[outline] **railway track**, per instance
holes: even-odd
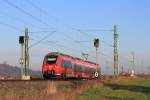
[[[32,78],[29,80],[22,80],[18,78],[19,79],[1,79],[0,82],[3,81],[13,81],[11,82],[15,81],[13,82],[18,81],[32,81],[30,82],[37,81],[57,81],[55,82],[60,81],[65,81],[63,82],[67,81],[65,82],[70,81],[72,81],[81,82],[89,80],[88,81],[92,80],[90,81],[95,80],[99,80],[104,81],[105,80],[109,80],[113,77],[107,76],[101,76],[101,78],[99,79],[77,79],[75,78],[67,79],[55,78],[51,79],[37,78]]]
[[[46,80],[42,78],[34,78],[30,80],[13,79],[0,80],[0,83],[25,83],[23,82],[28,83],[42,83],[47,82],[45,83],[50,82],[48,83],[54,82],[56,84],[62,84],[60,83],[67,84],[78,85],[84,82],[85,81],[87,80],[83,80],[79,79],[81,80],[77,79],[66,79],[68,80],[60,79],[50,79]]]

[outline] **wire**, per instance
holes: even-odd
[[[2,22],[0,22],[1,25],[5,25],[6,26],[19,32],[21,32],[21,30],[18,30],[18,28],[12,25]]]
[[[81,52],[81,50],[76,50],[67,46],[61,45],[63,44],[57,44],[60,42],[56,41],[45,41],[41,42],[40,43],[42,43],[46,45],[46,43],[55,44],[55,46],[58,46],[59,48],[62,47],[66,49],[72,51],[70,52],[78,51],[76,52]],[[31,39],[29,40],[32,40],[37,41],[37,40]],[[38,43],[40,42],[38,41]],[[41,40],[42,40],[42,39],[41,38]]]
[[[103,57],[108,58],[106,60],[112,61],[113,60],[112,57],[109,56],[102,52],[98,52],[99,55],[100,53]],[[96,58],[95,54],[93,57],[93,54],[88,53],[89,57],[91,57],[95,59],[96,59]],[[101,61],[103,60],[102,58]]]
[[[81,30],[84,31],[113,31],[113,29],[111,30],[99,29],[91,29],[89,30]]]
[[[80,33],[85,35],[86,33],[86,36],[90,37],[94,38],[96,38],[92,36],[88,33],[84,32],[79,29],[73,29],[79,32]],[[109,43],[108,43],[105,41],[101,39],[101,43],[102,42],[108,46],[111,47],[115,47]]]
[[[49,13],[46,13],[48,12],[38,6],[30,0],[25,0],[26,2],[36,9],[40,11],[42,11],[40,12],[46,15],[46,16],[51,17],[57,22],[58,22],[67,28],[72,30],[73,29],[70,25],[63,22],[57,17],[56,17],[51,14],[50,16]]]
[[[39,10],[45,14],[46,15],[47,15],[46,11],[45,11],[36,5],[32,2],[30,1],[32,0],[25,0],[29,2],[26,3],[28,3],[34,7],[35,8]],[[71,28],[72,29],[77,31],[83,34],[86,34],[87,37],[87,34],[90,38],[91,36],[91,35],[87,33],[83,32],[79,29]],[[102,29],[104,30],[100,29],[95,29],[93,30],[85,30],[88,31],[114,31],[112,30],[106,30]],[[112,45],[102,40],[103,43],[111,47],[114,47]],[[92,38],[94,38],[93,35]],[[74,41],[77,42],[79,41]]]
[[[79,43],[84,42],[92,42],[94,40],[85,41],[77,40],[73,42],[81,42]]]
[[[55,43],[59,41],[57,41],[42,41],[39,43],[48,43],[46,42]],[[35,42],[40,41],[32,38],[28,39],[32,41],[37,41]]]
[[[9,0],[4,0],[6,1],[2,0],[11,6],[19,10],[28,15],[37,21],[47,26],[50,26],[48,24],[42,21],[38,18],[34,16],[28,12],[27,12],[23,9],[9,2],[7,1]],[[30,1],[28,1],[32,6],[36,8],[45,13],[42,9],[37,6]],[[34,44],[30,46],[30,48],[34,46],[35,45],[36,45],[45,39],[47,36],[38,41]],[[86,34],[87,37],[87,35],[91,37],[91,35],[88,34],[84,32],[80,32],[82,31],[78,29],[72,29],[77,31],[78,31],[78,32]],[[104,43],[112,47],[113,46],[103,41]],[[80,42],[75,40],[76,44],[77,42],[80,43],[81,41]],[[34,33],[32,32],[31,32],[29,33]],[[35,33],[37,33],[36,31]],[[104,30],[103,29],[103,31],[104,31]],[[106,31],[106,30],[105,29],[105,31]],[[111,31],[112,31],[112,30],[111,29]],[[94,36],[92,36],[92,37],[93,37]],[[82,42],[83,42],[83,41],[82,40]],[[85,42],[85,41],[84,40],[84,42]]]
[[[34,31],[32,32],[32,31],[28,33],[44,33],[55,32],[53,31]]]
[[[105,44],[110,47],[115,47],[113,45],[101,39],[101,41]]]
[[[53,32],[45,36],[41,39],[35,43],[30,46],[29,48],[30,48],[40,43],[47,38],[55,33],[57,31],[53,31]]]
[[[103,43],[110,47],[114,47],[114,46],[110,44],[103,40],[101,40]],[[81,43],[88,42],[92,42],[94,40],[86,41],[82,41],[78,40],[80,41],[77,40],[73,42],[83,42]]]
[[[30,13],[26,11],[18,6],[12,3],[7,0],[3,0],[4,2],[13,7],[17,9],[23,13],[29,16],[35,20],[43,24],[48,27],[50,26],[50,25],[44,22],[38,18],[34,16]]]
[[[99,51],[98,53],[99,53],[106,57],[111,58],[113,58],[104,53]]]
[[[30,0],[25,0],[26,2],[36,9],[40,11],[44,14],[48,16],[49,17],[50,16],[51,18],[52,16],[55,21],[60,23],[63,24],[63,26],[65,26],[70,29],[73,30],[75,29],[73,28],[69,25],[61,21],[56,17],[55,18],[52,14],[51,16],[44,10],[38,6]],[[65,24],[66,25],[64,25],[64,24]]]
[[[55,17],[53,16],[48,15],[48,13],[44,10],[38,6],[30,0],[25,0],[27,3],[42,13],[49,17],[49,16],[52,17],[54,17],[52,18],[56,21],[57,21],[59,20]]]
[[[9,18],[13,20],[15,20],[25,24],[27,24],[27,22],[25,20],[17,18],[18,17],[11,16],[8,14],[4,12],[0,12],[0,13]],[[38,27],[31,23],[30,24],[31,26],[37,28],[44,30],[43,29],[45,28]]]
[[[86,36],[94,38],[91,34],[84,32],[79,29],[71,28],[74,30],[80,33],[85,35],[86,33]]]
[[[64,47],[63,48],[71,50],[71,51],[74,50],[74,49],[67,46],[61,45],[63,44],[58,44],[58,42],[55,42],[54,44],[60,47]],[[48,41],[46,42],[50,43],[52,42]]]
[[[35,8],[39,10],[45,14],[46,15],[47,15],[46,11],[45,11],[39,7],[29,0],[25,0],[29,2],[26,3],[28,3],[34,7]],[[87,34],[90,38],[91,36],[91,35],[87,33],[83,32],[79,29],[71,28],[72,29],[79,32],[83,34],[86,34],[87,37]],[[90,31],[114,31],[112,30],[103,30],[97,29],[99,30],[87,30]],[[112,45],[102,40],[103,43],[111,47],[114,47]],[[78,41],[74,40],[76,41],[74,42],[80,42]],[[94,38],[93,35],[92,38]],[[79,41],[82,42],[84,41]]]
[[[112,57],[111,57],[103,52],[102,51],[98,51],[97,53],[102,55],[105,57],[106,57],[112,60]],[[96,52],[94,51],[89,51],[88,53],[91,54],[93,54],[93,52],[96,54]]]
[[[44,44],[44,45],[49,45],[50,42],[51,45],[55,44],[54,45],[60,48],[61,47],[66,49],[64,50],[69,50],[69,54],[72,54],[76,52],[79,54],[80,51],[81,53],[81,50],[76,50],[67,46],[61,45],[63,44],[58,44],[58,42],[44,41],[47,42],[45,43]],[[47,43],[49,43],[47,44],[46,43]],[[68,53],[67,52],[67,54],[68,54]]]
[[[78,43],[83,49],[83,45],[79,42],[74,42],[77,41],[73,38],[65,34],[63,34],[63,38],[64,36],[65,38],[70,40],[77,44]]]

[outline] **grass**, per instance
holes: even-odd
[[[61,100],[65,100],[71,95],[67,95],[68,91],[73,84],[72,82],[66,81],[52,82],[54,81],[1,81],[0,84],[0,100],[29,100],[27,99],[32,100],[49,100],[50,97],[50,100],[60,100],[61,97]],[[58,95],[59,93],[59,97]],[[61,88],[62,87],[64,88]]]
[[[0,100],[149,100],[150,98],[150,79],[142,78],[141,78],[140,78],[118,77],[120,78],[114,79],[108,78],[100,80],[96,80],[72,81],[24,81],[0,81]]]
[[[149,79],[139,78],[122,78],[124,77],[121,78],[112,80],[111,82],[107,83],[106,83],[102,86],[96,87],[92,87],[89,89],[84,93],[78,97],[78,100],[149,100],[150,98],[150,81]]]
[[[87,81],[89,80],[83,81],[74,80],[70,81],[54,81],[48,80],[50,81],[0,81],[0,100],[76,100],[76,97],[80,94],[81,94],[86,91],[91,87],[89,86],[92,86],[96,83],[93,81]]]

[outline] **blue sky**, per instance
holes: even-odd
[[[150,41],[150,18],[150,1],[148,0],[0,0],[0,28],[1,32],[0,43],[1,44],[0,51],[0,59],[1,63],[6,60],[9,64],[20,66],[18,60],[20,56],[20,46],[18,43],[18,36],[23,34],[25,26],[29,28],[30,32],[35,32],[33,33],[29,33],[30,39],[30,44],[32,44],[39,40],[43,37],[50,33],[40,31],[57,31],[46,39],[46,40],[30,49],[30,65],[32,69],[41,69],[42,60],[45,54],[52,51],[58,51],[62,52],[67,53],[74,56],[81,57],[81,51],[83,51],[90,54],[89,60],[94,60],[94,49],[92,40],[95,36],[102,39],[110,44],[113,44],[113,32],[109,31],[100,31],[101,30],[111,30],[115,24],[118,26],[119,40],[120,65],[124,65],[125,69],[129,69],[131,57],[131,52],[133,51],[135,52],[136,60],[137,72],[141,69],[140,64],[143,60],[144,66],[144,71],[146,71],[148,66],[150,65],[149,61],[150,57],[150,49],[149,45]],[[108,56],[100,55],[100,62],[104,72],[108,72],[108,68],[112,71],[113,57],[113,48],[110,47],[103,43],[102,42],[100,50]],[[99,31],[87,31],[94,29],[99,30]],[[79,43],[75,41],[89,41]],[[11,6],[7,3],[9,2],[15,6]],[[82,30],[82,32],[77,31],[76,29]],[[28,13],[32,15],[32,17],[27,14]],[[35,20],[35,16],[39,21]],[[18,8],[24,10],[18,10]],[[27,12],[26,14],[23,11]]]

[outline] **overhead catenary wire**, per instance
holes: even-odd
[[[102,54],[101,55],[106,57],[112,60],[112,57],[105,53],[101,51],[98,51],[98,54]],[[89,54],[93,54],[91,53],[95,54],[95,51],[88,51]]]
[[[26,2],[39,11],[42,11],[40,12],[46,15],[46,16],[50,16],[45,10],[41,8],[30,0],[26,0]],[[80,31],[82,30],[74,28],[67,24],[67,28],[70,28],[71,30]],[[60,20],[57,18],[53,16],[53,19],[58,22],[59,21],[60,23]],[[52,16],[51,15],[51,17],[52,17]],[[62,23],[63,22],[61,22],[61,23]],[[65,23],[65,25],[66,25],[66,24]],[[88,35],[89,35],[89,34],[88,33]]]
[[[64,48],[68,51],[67,54],[69,53],[70,54],[71,53],[72,54],[76,52],[77,53],[81,52],[81,50],[77,50],[76,48],[76,50],[73,48],[66,46],[62,44],[58,44],[60,43],[58,41],[54,42],[56,41],[42,41],[44,42],[39,42],[45,45],[50,46],[54,45],[53,48],[55,48],[55,46],[60,48]]]
[[[103,43],[110,47],[114,47],[113,48],[115,47],[111,44],[103,40],[101,40],[102,42]]]
[[[79,42],[90,42],[92,40],[88,41],[78,41],[73,38],[72,38],[69,36],[64,35],[64,36],[70,38],[68,39],[74,40],[72,41],[76,43],[80,43],[80,45],[83,45]],[[113,57],[111,57],[106,54],[102,52],[97,52],[100,54],[101,54],[106,57],[111,58]],[[86,47],[88,46],[83,46],[89,49],[92,49],[88,47]],[[82,49],[81,52],[83,52]],[[110,46],[110,45],[109,44],[109,46]],[[111,47],[112,47],[112,46],[111,45]]]
[[[28,3],[35,8],[39,10],[46,15],[49,16],[46,12],[46,11],[41,8],[35,4],[30,0],[26,0],[27,2]],[[82,30],[74,28],[71,27],[71,29],[79,32],[83,34],[87,34],[85,35],[91,37],[91,35],[82,31]],[[99,29],[94,29],[90,30],[85,30],[88,31],[113,31],[113,30]],[[108,43],[105,41],[101,39],[101,41],[105,44],[110,47],[113,47],[113,45],[112,45],[109,43]],[[92,38],[94,38],[93,35]],[[57,18],[57,20],[58,20],[58,19]]]
[[[81,30],[84,31],[99,31],[97,32],[103,31],[101,32],[106,31],[113,31],[113,28],[112,30],[102,29],[89,29],[85,30]]]
[[[62,47],[68,50],[68,48],[71,53],[73,52],[71,51],[79,52],[77,53],[81,52],[81,50],[77,50],[79,51],[72,49],[74,48],[71,48],[67,46],[61,45],[63,44],[58,44],[58,40],[57,42],[55,41],[45,41],[45,42],[55,44],[55,47],[57,44],[58,47]],[[98,53],[103,55],[104,56],[108,58],[111,58],[109,56],[102,52],[98,52]],[[39,41],[36,43],[42,43],[43,41],[43,44],[47,45],[44,43],[44,40],[40,42]],[[89,55],[89,57],[94,58],[96,58],[92,55]],[[30,39],[33,40],[35,39]],[[46,36],[45,35],[45,37],[46,37]],[[36,39],[36,41],[37,41],[37,40]],[[89,53],[88,52],[88,54],[89,54]]]
[[[74,29],[72,28],[73,30],[78,31],[78,32],[81,31],[81,30],[78,29]],[[91,36],[91,34],[88,34],[88,35],[86,34],[87,36]],[[79,41],[78,42],[75,40],[76,43],[79,43]],[[37,19],[37,20],[40,20],[40,19]],[[105,44],[108,44],[108,43],[105,43]],[[32,17],[34,19],[34,17]],[[110,47],[111,45],[109,45]],[[5,0],[8,1],[8,0]],[[29,14],[26,14],[29,15]],[[17,7],[18,8],[18,6]],[[83,47],[83,45],[82,46]],[[34,6],[35,6],[35,5]],[[16,8],[16,7],[15,8]],[[19,7],[20,8],[20,7]],[[25,11],[25,10],[24,10]],[[82,32],[83,33],[83,32]],[[85,33],[84,34],[85,34]],[[39,41],[40,42],[40,41]]]
[[[46,12],[48,11],[46,11],[34,3],[30,0],[25,0],[27,3],[39,11],[43,14],[49,17],[54,17],[52,18],[56,21],[58,21],[58,18],[55,17],[51,15],[51,16]]]
[[[51,45],[54,45],[60,48],[62,48],[60,47],[64,48],[73,54],[73,53],[77,52],[75,53],[84,52],[81,50],[76,50],[73,48],[60,44],[59,43],[61,42],[57,41],[44,41],[40,43],[46,44],[47,43]],[[93,58],[94,58],[94,57],[93,56]]]
[[[42,21],[38,18],[34,16],[28,12],[27,12],[23,9],[16,5],[15,5],[7,0],[5,1],[6,0],[2,0],[11,6],[15,8],[28,15],[37,21],[42,23],[47,26],[48,26],[48,24]],[[33,33],[32,31],[31,33]],[[31,46],[33,46],[32,44]],[[34,4],[34,6],[35,6],[35,5]],[[36,8],[37,8],[37,7],[36,6]]]
[[[83,30],[77,29],[73,29],[79,32],[80,34],[84,34],[86,37],[90,37],[94,39],[95,37],[90,34],[86,32],[81,31]],[[100,38],[101,42],[105,44],[110,47],[115,47],[113,45],[105,41]]]
[[[55,32],[53,31],[44,31],[40,30],[42,31],[32,31],[28,33],[46,33]]]
[[[73,42],[78,42],[83,43],[92,42],[94,40],[76,40]]]
[[[47,26],[48,26],[48,24],[42,21],[38,18],[34,16],[20,7],[12,3],[7,0],[3,0],[4,2],[13,7],[17,9],[23,13],[25,13],[27,15],[31,17],[35,20]],[[40,41],[30,46],[31,47],[39,43]],[[33,3],[32,2],[32,4],[33,4]],[[35,5],[34,6],[35,8]],[[37,6],[36,7],[37,9]]]
[[[80,33],[80,34],[84,34],[84,35],[89,38],[89,37],[94,38],[96,38],[90,34],[86,32],[81,31],[80,29],[72,28],[74,30]],[[87,35],[85,35],[85,34],[86,34]]]
[[[28,32],[30,36],[30,39],[28,40],[35,41],[39,41],[39,38],[40,40],[42,35],[43,37],[43,33],[46,34],[44,33],[48,34],[46,33],[51,33],[55,31],[31,31],[29,32]],[[42,33],[41,35],[40,35],[37,33]]]
[[[115,47],[111,44],[107,42],[102,39],[101,38],[101,42],[110,47],[114,48]],[[108,55],[102,52],[97,52],[107,58],[110,58],[108,59],[112,60],[112,57],[108,56]],[[81,33],[82,35],[83,33],[87,35],[85,36],[92,36],[86,32],[84,32],[79,29],[77,31]],[[114,31],[112,30],[99,30],[100,31]],[[94,37],[93,36],[93,38],[94,38]],[[97,30],[97,31],[98,31],[98,30]]]
[[[46,13],[47,12],[35,4],[32,1],[29,0],[27,0],[27,3],[29,3],[32,6],[38,10],[40,10],[43,14],[45,14],[45,15],[50,16]],[[114,46],[101,39],[101,40],[103,43],[106,44],[107,46],[112,47]],[[76,41],[76,40],[74,40],[72,37],[71,39],[73,39],[75,43],[76,42],[76,43],[79,43],[82,48],[83,46],[81,46],[82,44],[80,42],[88,42],[88,41]],[[81,33],[81,30],[80,29],[73,28],[71,27],[71,29],[77,31]],[[98,29],[98,30],[94,30],[94,31],[113,31],[113,30],[103,30],[101,29],[102,30]],[[86,36],[90,36],[91,37],[91,35],[84,32],[82,32],[83,34],[86,34]],[[92,36],[92,38],[95,38]],[[58,20],[58,19],[57,19]],[[66,35],[65,35],[66,36]],[[67,37],[68,37],[68,36]],[[69,38],[70,38],[70,37]],[[91,40],[92,41],[92,40]]]
[[[8,17],[10,19],[23,23],[26,25],[28,24],[25,20],[12,16],[4,12],[0,12],[2,15]],[[44,28],[40,27],[37,26],[32,23],[30,23],[30,26],[43,30],[43,29],[46,30]]]
[[[43,43],[43,44],[48,42],[53,43],[59,42],[57,41],[44,41],[44,40],[39,43]],[[33,41],[37,41],[35,42],[39,41],[39,40],[31,38],[28,40]]]
[[[109,56],[102,52],[98,52],[100,58],[99,63],[101,62],[101,66],[102,64],[103,66],[102,62],[108,61],[107,62],[113,63],[112,57]],[[96,59],[96,56],[90,53],[88,53],[88,55],[89,57],[87,58],[91,58]],[[101,56],[100,57],[100,55],[101,55]]]
[[[32,39],[29,40],[36,41],[37,41],[35,44],[38,43],[38,44],[43,43],[44,44],[48,43],[55,44],[56,47],[56,45],[60,47],[58,48],[62,47],[68,50],[73,51],[74,51],[74,49],[67,46],[65,46],[61,44],[60,45],[58,41],[52,41],[46,40],[48,41],[43,40],[39,42],[39,41],[36,40],[32,38]],[[66,39],[69,39],[66,37],[72,38],[68,36],[65,36]],[[48,31],[46,32],[50,32],[52,31]],[[33,32],[28,32],[31,33]],[[35,31],[34,33],[36,33]],[[79,50],[78,49],[78,51],[79,51]],[[80,49],[80,51],[81,51],[81,50]]]
[[[47,45],[47,43],[51,45],[54,45],[60,48],[61,48],[61,47],[66,49],[68,51],[73,54],[74,52],[78,52],[79,55],[79,52],[82,52],[82,50],[76,50],[73,48],[60,44],[59,43],[58,41],[48,41],[50,40],[44,41],[44,40],[41,42],[39,43],[44,43],[42,44]],[[30,39],[36,41],[38,40]]]
[[[113,58],[109,56],[103,52],[99,51],[98,53],[102,54],[102,55],[111,59]]]
[[[3,0],[4,2],[13,7],[17,9],[23,13],[29,16],[38,22],[39,22],[48,27],[49,27],[52,26],[47,23],[43,21],[37,17],[28,12],[20,7],[12,3],[7,0]]]
[[[78,44],[79,44],[81,48],[86,47],[84,46],[79,42],[74,42],[77,41],[73,38],[65,34],[62,36],[65,37],[67,39],[71,40],[73,43]],[[81,49],[81,51],[82,51],[82,50]]]
[[[76,51],[75,49],[67,46],[65,46],[61,44],[58,43],[60,42],[54,42],[53,44],[57,45],[57,46],[65,48],[65,49],[69,49],[71,51]],[[45,41],[48,43],[53,43],[50,41]],[[79,50],[78,51],[82,51],[80,50]]]
[[[92,42],[94,40],[85,41],[87,40],[77,40],[74,42],[79,42],[83,43],[88,42]],[[114,46],[110,44],[103,40],[101,40],[103,43],[110,47],[114,47]]]
[[[30,46],[29,48],[30,48],[38,44],[49,37],[49,36],[53,35],[56,31],[53,31],[53,32],[45,36],[41,39],[35,43]]]
[[[20,30],[16,27],[12,25],[2,22],[0,22],[0,24],[8,27],[16,31],[21,32],[23,31],[21,30]]]

